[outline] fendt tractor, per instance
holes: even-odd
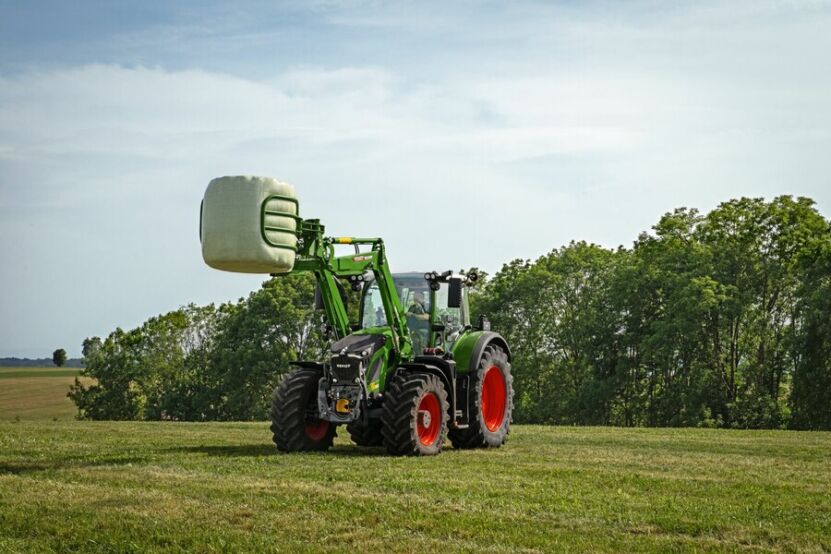
[[[394,455],[430,455],[439,453],[448,436],[455,448],[498,447],[505,443],[510,427],[513,396],[510,349],[504,338],[491,330],[486,317],[471,325],[467,289],[477,281],[475,273],[458,274],[453,271],[391,274],[382,238],[328,237],[318,219],[301,219],[295,189],[286,183],[263,177],[223,177],[210,182],[202,202],[200,224],[203,257],[209,266],[228,271],[282,275],[297,272],[311,272],[317,280],[316,303],[325,313],[332,342],[328,359],[292,362],[294,369],[283,377],[273,396],[271,431],[278,450],[286,452],[327,450],[332,444],[338,426],[345,425],[353,441],[360,446],[383,446]],[[346,287],[361,295],[357,322],[349,322]],[[339,255],[334,251],[343,244],[351,251]]]

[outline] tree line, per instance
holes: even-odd
[[[309,275],[302,274],[270,279],[258,290],[235,303],[201,306],[191,304],[148,320],[138,328],[127,331],[116,329],[105,340],[95,337],[85,339],[82,349],[85,368],[81,375],[95,380],[87,385],[77,378],[69,393],[82,418],[121,420],[261,420],[267,417],[271,393],[293,360],[321,358],[325,348],[321,313],[314,311],[314,279]]]
[[[24,367],[43,368],[55,364],[54,352],[52,358],[26,358],[10,357],[0,358],[0,367]],[[79,368],[83,367],[81,358],[67,358],[61,367],[74,368]]]
[[[749,428],[831,429],[831,223],[821,216],[810,199],[784,196],[771,200],[743,198],[726,202],[707,214],[684,208],[665,214],[650,232],[642,232],[631,248],[611,249],[576,241],[534,260],[514,260],[477,286],[472,295],[473,315],[485,314],[512,346],[516,396],[514,417],[517,422],[638,426],[699,426]],[[313,309],[314,281],[305,274],[269,279],[262,288],[236,303],[201,307],[191,305],[151,319],[132,331],[117,330],[104,340],[93,338],[84,342],[85,374],[96,379],[92,386],[76,382],[70,393],[83,417],[95,419],[168,419],[201,420],[266,419],[270,392],[293,359],[317,359],[325,350],[321,314]]]
[[[489,314],[494,326],[505,334],[515,354],[516,420],[565,424],[607,424],[631,426],[695,426],[810,429],[831,428],[831,229],[809,199],[783,196],[770,201],[744,198],[724,203],[704,216],[691,209],[679,209],[662,217],[650,233],[643,233],[631,248],[607,249],[577,241],[533,261],[516,260],[502,267],[477,298],[477,310]]]

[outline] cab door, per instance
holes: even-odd
[[[440,283],[439,289],[431,293],[431,328],[430,347],[441,348],[446,352],[451,350],[454,344],[469,325],[469,311],[468,292],[465,286],[462,290],[462,302],[460,307],[449,307],[448,302],[449,283]]]

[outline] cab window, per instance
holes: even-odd
[[[444,324],[448,335],[461,330],[467,322],[467,317],[464,302],[462,307],[458,308],[452,308],[448,307],[448,301],[449,283],[441,283],[439,290],[436,293],[436,311],[435,318],[436,322]]]
[[[386,326],[387,322],[380,291],[377,283],[373,282],[369,287],[364,295],[361,322],[361,328],[365,329],[371,327]]]

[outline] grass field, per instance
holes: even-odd
[[[55,419],[66,420],[73,419],[77,412],[75,406],[66,396],[70,386],[81,370],[77,368],[60,368],[0,367],[0,422],[16,419]]]
[[[219,423],[215,424],[21,421],[0,423],[0,552],[80,551],[109,552],[182,551],[265,552],[348,551],[447,552],[656,551],[831,551],[831,433],[516,426],[505,448],[488,451],[446,451],[436,458],[388,458],[381,449],[361,449],[340,436],[328,454],[276,455],[265,423]]]

